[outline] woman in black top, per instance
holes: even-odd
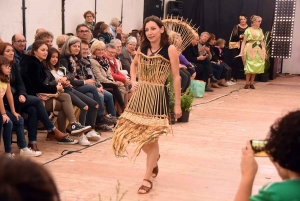
[[[247,16],[245,15],[240,15],[239,18],[240,23],[234,26],[232,31],[230,41],[228,42],[239,42],[241,48],[241,42],[243,41],[244,35],[245,30],[248,28],[247,20]],[[237,79],[238,73],[240,69],[244,72],[243,67],[243,63],[241,57],[237,57],[236,59],[236,56],[240,54],[240,48],[232,48],[234,49],[230,49],[232,60],[232,64],[230,65],[232,68],[232,77],[235,79],[230,81],[238,80]]]

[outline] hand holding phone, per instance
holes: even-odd
[[[259,157],[268,157],[267,153],[265,151],[265,146],[267,142],[266,140],[250,140],[250,142],[252,149],[254,152],[254,156]]]

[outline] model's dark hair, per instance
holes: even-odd
[[[37,51],[42,45],[46,45],[48,48],[48,45],[42,40],[36,40],[32,45],[32,49],[30,51],[26,52],[27,55],[34,56],[34,51]]]
[[[58,60],[55,66],[53,67],[57,70],[60,66],[60,55],[59,51],[55,48],[52,47],[48,49],[48,53],[47,57],[45,61],[45,66],[49,69],[51,70],[51,65],[50,61],[53,54],[56,53],[58,54]]]
[[[14,159],[4,156],[0,156],[0,181],[1,185],[0,192],[0,200],[13,201],[23,201],[28,200],[33,201],[37,201],[41,200],[46,201],[60,201],[59,193],[54,181],[48,171],[42,166],[34,162],[29,159],[20,157]]]
[[[295,111],[291,112],[286,115],[280,119],[279,119],[271,126],[265,149],[268,154],[269,154],[273,161],[278,163],[282,167],[291,171],[295,172],[300,173],[300,114],[300,109]]]
[[[0,43],[0,55],[4,55],[5,50],[7,47],[8,46],[12,47],[13,49],[13,46],[9,43],[5,42],[1,42],[3,43]],[[11,65],[15,63],[15,62],[14,58],[13,61],[9,62],[11,63]]]
[[[11,65],[11,62],[4,56],[0,55],[0,81],[2,82],[9,83],[10,81],[10,77],[9,75],[5,75],[2,71],[2,65]]]
[[[156,23],[160,29],[161,28],[164,27],[164,31],[161,35],[161,38],[160,45],[163,46],[167,44],[169,44],[169,37],[167,33],[167,31],[164,25],[160,19],[158,17],[154,16],[148,16],[144,21],[143,27],[143,31],[141,37],[141,49],[146,49],[151,47],[150,41],[147,39],[145,31],[146,24],[151,21]]]

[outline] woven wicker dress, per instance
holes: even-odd
[[[168,114],[169,112],[168,99],[166,91],[166,82],[171,70],[171,66],[169,60],[160,55],[148,56],[142,53],[137,53],[138,61],[138,67],[137,72],[139,81],[138,82],[138,88],[129,101],[123,114],[119,118],[113,134],[112,145],[113,150],[116,156],[120,157],[126,155],[126,148],[131,144],[135,146],[135,150],[131,158],[135,158],[140,152],[143,146],[154,141],[161,135],[169,133],[169,118]],[[168,48],[169,47],[165,47],[161,50]]]

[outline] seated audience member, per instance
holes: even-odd
[[[100,28],[101,24],[105,23],[102,21],[98,22],[95,24],[95,27],[93,31],[93,38],[98,39],[98,38],[100,34]]]
[[[96,141],[100,140],[100,134],[95,132],[95,123],[97,115],[98,105],[98,103],[92,99],[78,91],[74,89],[73,88],[69,80],[64,81],[62,84],[65,93],[69,94],[71,98],[72,104],[80,109],[79,121],[81,125],[88,126],[91,128],[91,132],[90,130],[86,135],[86,136],[89,140]],[[60,68],[60,59],[59,61],[60,56],[58,50],[54,48],[49,48],[48,53],[48,55],[45,61],[45,65],[51,72],[53,76],[57,79],[63,78],[66,74],[66,69],[64,68],[65,69]],[[90,145],[90,142],[87,140],[79,140],[79,144],[84,145]],[[88,113],[89,111],[89,115],[87,115]]]
[[[283,200],[290,201],[296,201],[300,200],[300,147],[300,109],[289,113],[274,123],[271,127],[268,136],[266,140],[265,151],[269,156],[269,158],[275,167],[279,175],[283,181],[279,182],[274,182],[266,184],[263,188],[259,190],[258,194],[251,196],[252,188],[256,173],[258,169],[257,163],[254,157],[254,153],[249,142],[247,142],[247,146],[243,148],[242,152],[241,167],[242,176],[237,193],[235,197],[235,201],[279,201]]]
[[[119,81],[115,81],[112,76],[110,69],[109,62],[104,56],[104,55],[106,48],[105,44],[101,41],[95,41],[91,47],[91,52],[93,55],[93,59],[90,60],[92,65],[92,68],[95,78],[101,83],[104,88],[111,88],[113,92],[113,94],[121,108],[123,113],[125,108],[125,104],[121,93],[128,92],[125,90],[121,90],[125,87],[123,83]],[[120,87],[121,91],[119,89]]]
[[[79,24],[76,28],[76,35],[79,39],[87,41],[89,44],[92,38],[91,36],[91,32],[89,28],[86,24]]]
[[[141,41],[141,35],[139,34],[139,30],[135,29],[136,30],[132,30],[130,34],[130,36],[135,37],[137,39],[136,50],[140,47]]]
[[[10,80],[11,62],[5,57],[1,55],[0,58],[0,109],[2,117],[3,131],[3,138],[5,151],[5,155],[9,157],[14,158],[14,153],[13,155],[11,146],[12,138],[12,127],[15,126],[16,133],[17,137],[17,143],[20,149],[20,156],[38,156],[42,154],[40,151],[34,151],[27,147],[24,134],[24,120],[15,110],[14,102],[11,90],[10,84]],[[9,106],[9,110],[4,107],[4,103],[3,99],[5,95]]]
[[[224,66],[224,67],[227,71],[225,79],[227,81],[226,84],[228,85],[232,85],[236,84],[235,82],[231,81],[231,80],[235,79],[232,76],[232,68],[226,64],[223,60],[224,60],[223,55],[223,48],[225,47],[226,41],[224,39],[220,38],[216,41],[216,45],[213,49],[220,62],[220,64]]]
[[[122,83],[120,87],[119,85],[119,91],[120,91],[125,105],[127,104],[128,100],[128,88],[130,84],[131,83],[129,78],[128,78],[119,71],[118,63],[116,58],[115,58],[117,53],[117,49],[112,43],[106,45],[106,51],[104,57],[108,60],[109,64],[109,69],[113,78],[116,82],[120,82]],[[119,109],[119,113],[121,112]]]
[[[84,16],[85,21],[84,24],[86,24],[90,30],[92,32],[93,32],[95,25],[94,18],[95,20],[95,14],[91,11],[86,11],[83,16]]]
[[[136,54],[136,48],[137,42],[136,38],[132,37],[128,37],[126,40],[126,44],[125,47],[123,47],[120,55],[119,56],[120,60],[122,64],[122,68],[125,70],[127,70],[127,71],[130,76],[130,68],[132,61],[134,58]]]
[[[0,181],[1,185],[0,192],[0,200],[5,201],[37,201],[41,200],[46,201],[60,201],[59,191],[58,190],[53,179],[48,171],[41,165],[36,163],[29,159],[20,157],[13,159],[4,156],[0,156]]]
[[[48,52],[48,47],[46,43],[42,40],[38,40],[33,43],[32,50],[27,53],[30,55],[24,55],[20,63],[21,69],[21,74],[24,84],[26,88],[27,94],[36,96],[40,93],[48,94],[49,99],[45,101],[45,107],[48,112],[58,111],[57,121],[59,130],[65,132],[66,130],[66,117],[71,125],[71,134],[82,136],[82,132],[86,131],[90,129],[90,127],[86,127],[77,122],[75,117],[71,100],[69,94],[63,93],[63,88],[61,84],[64,81],[61,79],[55,79],[48,69],[44,66],[42,62],[47,58]],[[60,143],[74,144],[79,141],[75,140],[67,137],[57,141]],[[47,137],[48,140],[54,140],[54,136],[48,134]]]
[[[25,38],[22,34],[17,34],[13,35],[12,39],[12,43],[14,50],[14,59],[17,64],[19,64],[21,59],[22,59],[22,57],[25,53],[26,42],[27,42]]]
[[[110,24],[109,23],[110,30],[108,31],[112,34],[113,38],[111,39],[121,39],[122,28],[122,24],[120,24],[120,22],[118,18],[112,18]]]
[[[114,103],[113,96],[111,93],[104,89],[100,82],[96,80],[91,68],[91,63],[88,56],[89,52],[89,49],[88,44],[86,41],[82,41],[81,45],[82,57],[83,57],[82,61],[84,61],[85,65],[84,69],[88,77],[92,77],[90,78],[96,81],[95,87],[96,85],[99,96],[100,95],[102,103],[99,107],[99,110],[101,110],[101,114],[104,114],[104,103],[108,114],[106,115],[109,119],[114,125],[116,122],[116,112],[114,107]],[[112,131],[112,128],[107,125],[106,123],[99,122],[96,124],[96,128],[102,131]]]
[[[98,38],[98,40],[104,42],[106,44],[110,43],[111,40],[114,39],[113,35],[110,33],[109,32],[110,30],[109,25],[108,25],[104,23],[102,25],[101,23],[100,30],[100,34]]]
[[[122,33],[121,35],[121,39],[120,39],[122,43],[122,47],[125,47],[126,43],[126,39],[130,36],[128,34]]]
[[[58,47],[58,50],[59,52],[66,41],[70,36],[66,35],[61,35],[57,37],[56,42],[56,43]]]
[[[215,55],[214,48],[216,40],[215,35],[211,33],[210,32],[210,36],[208,40],[208,45],[210,49],[211,59],[212,66],[213,70],[218,77],[219,81],[217,84],[215,83],[212,84],[212,87],[217,88],[219,88],[219,86],[228,87],[228,86],[226,83],[226,82],[225,78],[228,73],[228,70],[223,66],[225,65],[221,65],[221,62],[216,54]],[[220,70],[221,68],[222,70],[222,71]],[[220,75],[218,74],[221,73]]]
[[[170,31],[169,36],[169,40],[170,44],[174,45],[178,51],[180,63],[179,68],[180,68],[181,86],[181,91],[183,94],[190,85],[190,80],[193,79],[194,79],[196,75],[195,71],[191,68],[191,63],[187,61],[185,57],[181,53],[181,51],[182,39],[180,34],[174,31]],[[193,78],[192,77],[193,75]]]
[[[66,33],[65,35],[69,36],[70,37],[75,35],[72,33]]]
[[[52,33],[43,29],[40,29],[39,33],[38,31],[37,34],[35,36],[35,41],[38,40],[42,40],[49,46],[47,47],[52,47],[53,43],[53,38],[54,38]],[[27,50],[28,51],[32,49],[32,45],[28,47]]]
[[[209,77],[212,83],[215,83],[219,81],[214,77],[212,70],[211,63],[208,58],[209,56],[209,54],[200,55],[200,53],[198,49],[199,37],[198,35],[195,35],[194,39],[191,41],[191,45],[186,48],[182,53],[186,58],[189,61],[195,64],[196,65],[195,69],[196,71],[196,75],[195,79],[198,80],[203,80],[206,82],[206,86],[205,91],[210,92],[214,91],[207,86]],[[204,46],[202,49],[204,50]]]
[[[28,114],[27,124],[28,132],[28,141],[29,139],[28,147],[35,151],[39,151],[36,141],[37,141],[37,137],[38,119],[42,122],[47,131],[51,134],[57,139],[61,139],[67,136],[69,134],[62,133],[56,128],[50,120],[46,110],[42,102],[38,97],[27,94],[24,84],[21,77],[19,68],[17,63],[14,62],[14,51],[12,45],[8,43],[0,43],[0,54],[6,57],[10,61],[11,65],[11,74],[10,83],[12,94],[14,98],[15,107],[17,112],[24,113]]]
[[[125,75],[128,80],[130,78],[130,76],[127,70],[123,70],[123,68],[122,64],[120,60],[120,55],[122,51],[122,44],[121,40],[117,39],[113,39],[112,41],[111,39],[111,44],[113,44],[116,48],[116,52],[115,59],[116,57],[117,66],[118,70],[124,75]]]
[[[38,28],[37,30],[36,28],[36,32],[34,38],[35,41],[35,37],[36,37],[38,33],[45,31],[46,31],[46,30],[42,28]],[[32,44],[28,46],[26,51],[28,51],[32,49]]]
[[[84,60],[82,60],[81,44],[81,40],[77,37],[73,36],[68,39],[62,48],[60,55],[60,62],[62,66],[66,68],[69,80],[71,85],[78,91],[88,96],[94,100],[98,103],[99,107],[97,114],[97,118],[96,121],[100,123],[108,124],[112,124],[115,122],[107,117],[102,109],[103,105],[103,95],[99,93],[97,89],[95,80],[94,80],[87,76],[88,74]]]
[[[202,32],[199,38],[198,49],[200,55],[202,55],[206,56],[209,61],[212,59],[212,55],[210,51],[210,47],[208,43],[208,39],[210,38],[210,34],[207,32]],[[222,67],[218,66],[213,66],[211,62],[212,71],[214,76],[219,80],[221,76],[223,69]],[[220,88],[218,84],[213,82],[210,84],[213,85],[214,88]]]

